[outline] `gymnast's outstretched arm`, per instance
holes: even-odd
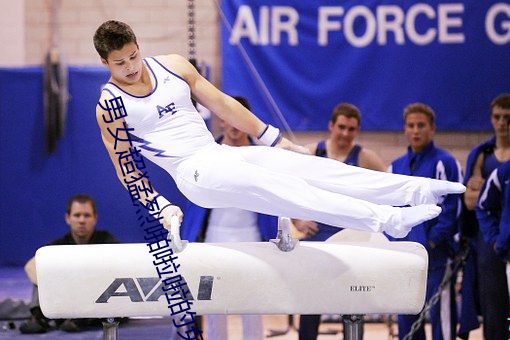
[[[201,75],[192,64],[180,55],[170,54],[172,55],[158,56],[157,58],[161,63],[184,79],[190,87],[193,98],[220,118],[238,129],[254,137],[259,138],[263,135],[268,126],[264,123],[256,116],[236,100],[222,92]],[[285,149],[302,153],[310,153],[303,147],[294,143],[283,137],[276,140],[276,144],[271,145],[274,140],[270,140],[270,145],[280,147]]]

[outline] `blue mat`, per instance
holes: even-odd
[[[164,339],[168,340],[175,331],[170,318],[166,317],[162,318],[145,318],[143,319],[133,318],[119,326],[118,335],[118,340],[137,340],[146,339],[155,340]],[[86,331],[77,333],[69,333],[58,330],[52,330],[47,333],[41,334],[21,334],[18,328],[23,320],[6,321],[2,321],[2,330],[0,333],[0,339],[57,339],[61,338],[77,340],[82,340],[103,339],[103,332],[101,328]],[[9,329],[9,326],[14,326],[14,329]]]

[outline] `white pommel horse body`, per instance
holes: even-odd
[[[325,242],[300,242],[290,251],[282,251],[272,242],[216,243],[189,243],[177,255],[178,270],[187,283],[193,299],[192,311],[201,314],[339,314],[355,316],[367,314],[418,314],[424,305],[425,299],[428,257],[425,249],[419,243],[382,241],[376,237],[344,240],[341,232]],[[41,309],[47,318],[106,318],[171,315],[168,303],[162,290],[163,284],[159,277],[147,244],[117,244],[111,245],[47,246],[40,248],[36,254],[36,267]],[[360,329],[349,329],[352,334],[348,339],[361,339]],[[361,327],[359,322],[353,327]]]

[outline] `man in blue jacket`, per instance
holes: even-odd
[[[404,111],[404,133],[409,143],[407,153],[393,161],[389,170],[394,173],[460,182],[462,178],[460,163],[446,151],[435,146],[433,140],[435,132],[435,112],[428,106],[421,103],[415,103],[407,106]],[[437,218],[423,223],[415,227],[405,238],[396,241],[411,241],[420,243],[427,249],[429,256],[429,262],[426,299],[427,301],[437,292],[448,268],[449,260],[452,254],[452,246],[456,232],[461,203],[459,195],[448,195],[441,204],[442,212]],[[455,316],[453,283],[446,288],[437,304],[434,305],[430,311],[430,317],[432,328],[433,340],[455,339]],[[398,315],[399,339],[403,339],[409,332],[413,323],[418,319],[418,315]],[[411,339],[425,339],[423,324]],[[446,309],[450,313],[443,313]]]
[[[494,271],[487,271],[485,280],[498,283],[497,289],[490,292],[491,300],[485,302],[484,306],[491,305],[489,310],[482,308],[484,312],[484,320],[488,319],[487,328],[484,323],[484,335],[487,339],[487,334],[492,334],[494,339],[509,339],[510,333],[506,320],[510,315],[510,301],[508,287],[508,274],[510,254],[510,159],[494,169],[483,183],[475,210],[479,226],[480,233],[487,248],[494,258],[492,262]],[[507,110],[506,121],[506,135],[507,145],[510,145],[510,111]],[[483,298],[488,295],[484,293]],[[497,311],[502,314],[493,313]]]
[[[507,323],[507,312],[509,308],[509,296],[506,292],[507,282],[505,264],[496,254],[491,245],[485,241],[479,228],[478,221],[474,210],[480,194],[481,187],[494,169],[510,159],[510,142],[507,122],[510,117],[510,93],[502,93],[494,98],[490,105],[490,117],[494,132],[494,136],[488,140],[476,146],[470,153],[467,160],[464,184],[466,185],[467,189],[463,196],[463,204],[461,232],[462,239],[469,241],[470,252],[465,265],[461,290],[462,306],[460,317],[459,337],[467,339],[471,330],[479,327],[478,319],[476,314],[481,313],[483,320],[483,331],[485,339],[498,340],[509,339],[507,328],[500,325]],[[501,294],[507,294],[503,299]]]
[[[494,250],[497,256],[504,260],[508,263],[510,259],[510,168],[510,161],[507,161],[493,171],[483,186],[479,200],[476,209],[476,213],[479,223],[480,230],[485,240]],[[506,316],[510,315],[508,310]]]
[[[276,238],[278,218],[274,216],[269,216],[235,208],[205,209],[188,201],[186,209],[186,216],[181,227],[182,239],[194,242],[226,242],[267,241],[272,238]],[[222,121],[223,135],[216,139],[218,143],[237,147],[255,145],[250,136]],[[207,315],[207,338],[211,340],[228,340],[227,315]],[[242,315],[242,320],[244,339],[262,340],[264,337],[262,319],[261,315]],[[250,109],[248,101],[242,97],[233,97],[247,108]]]

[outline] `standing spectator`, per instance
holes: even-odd
[[[501,258],[507,265],[510,258],[510,164],[509,160],[493,171],[482,187],[480,198],[475,210],[479,223],[480,230],[486,243],[491,245],[497,256]],[[510,311],[507,311],[506,315],[510,316]],[[506,297],[502,293],[501,298]],[[503,328],[508,329],[505,325]]]
[[[393,161],[390,167],[392,173],[431,178],[458,182],[462,180],[460,163],[448,152],[435,146],[433,140],[436,128],[435,123],[435,112],[428,106],[421,103],[415,103],[407,106],[404,110],[404,132],[409,144],[407,153]],[[425,247],[429,256],[426,299],[428,302],[432,296],[437,293],[444,276],[448,269],[455,235],[458,229],[458,220],[461,202],[460,196],[451,194],[445,197],[444,201],[439,204],[443,210],[437,218],[425,222],[417,226],[405,237],[397,240],[419,242]],[[432,339],[437,340],[454,340],[456,323],[453,284],[453,279],[451,283],[442,293],[440,301],[431,308],[429,315],[432,327]],[[414,322],[418,319],[418,315],[398,315],[399,339],[403,339],[410,331]],[[411,339],[425,339],[424,325],[422,325]],[[391,236],[389,240],[396,240]]]
[[[386,167],[378,155],[370,149],[364,148],[354,142],[360,133],[361,119],[361,113],[357,107],[349,103],[340,103],[334,109],[329,124],[330,137],[315,144],[310,144],[306,146],[313,155],[330,158],[351,165],[379,171],[385,171]],[[334,234],[339,232],[339,228],[320,223],[314,221],[294,220],[293,222],[296,228],[305,234],[304,241],[324,241]],[[310,340],[317,339],[321,315],[301,315],[299,325],[299,340]]]
[[[479,326],[476,314],[481,313],[483,320],[483,333],[485,339],[497,340],[508,339],[507,330],[503,325],[507,323],[507,311],[509,310],[506,273],[504,261],[497,257],[492,246],[485,241],[479,229],[478,222],[474,211],[483,183],[496,168],[510,159],[510,144],[508,127],[506,123],[510,116],[510,94],[504,93],[495,97],[490,106],[490,117],[494,132],[494,137],[476,146],[469,154],[466,165],[466,171],[465,184],[467,188],[463,198],[464,205],[461,232],[462,237],[469,243],[470,250],[463,276],[462,295],[462,309],[460,315],[460,323],[459,336],[464,339],[468,339],[469,331]],[[480,304],[480,311],[475,307]]]

